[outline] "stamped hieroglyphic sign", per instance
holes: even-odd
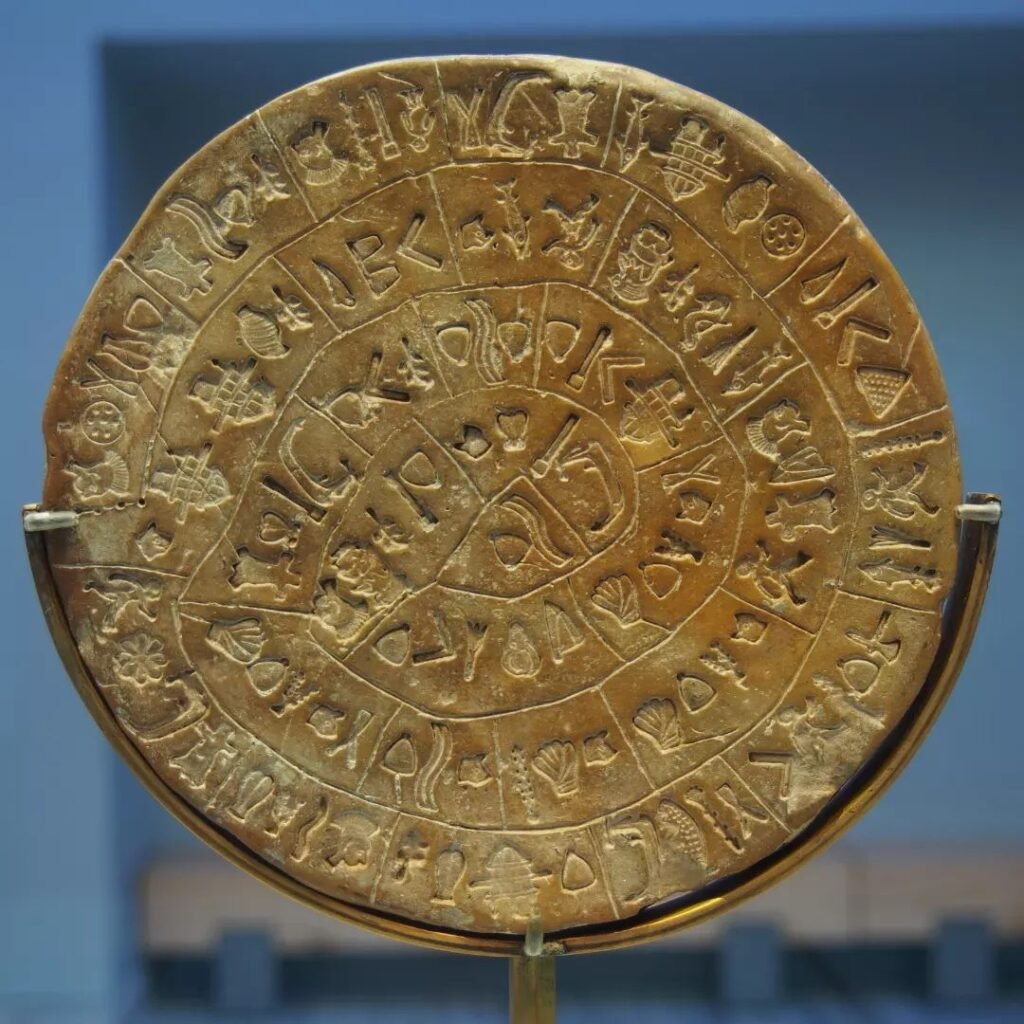
[[[808,825],[908,711],[931,661],[955,564],[959,466],[948,404],[929,338],[894,270],[839,195],[776,137],[720,103],[636,70],[573,60],[526,57],[421,60],[374,66],[320,81],[274,101],[203,148],[162,190],[99,281],[64,354],[46,413],[45,508],[80,510],[78,526],[46,541],[59,593],[81,656],[122,731],[169,790],[300,890],[443,931],[518,933],[538,914],[547,933],[581,925],[612,926],[760,865]]]

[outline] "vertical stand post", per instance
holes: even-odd
[[[555,1024],[556,1016],[555,958],[544,950],[543,935],[538,918],[532,918],[527,928],[522,954],[509,960],[509,1024]]]

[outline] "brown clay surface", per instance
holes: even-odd
[[[47,539],[59,590],[80,652],[127,736],[164,781],[209,820],[308,890],[442,929],[517,933],[539,912],[545,931],[614,922],[755,865],[798,833],[878,746],[917,694],[938,640],[940,608],[954,574],[959,471],[953,428],[930,340],[893,268],[837,193],[772,134],[716,101],[630,68],[532,56],[400,62],[355,70],[280,97],[203,148],[162,190],[96,286],[64,354],[46,412],[46,507],[82,511],[79,527]]]

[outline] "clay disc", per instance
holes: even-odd
[[[51,571],[101,719],[163,802],[231,858],[311,904],[390,933],[465,949],[503,951],[536,915],[547,933],[597,935],[604,945],[630,941],[638,924],[687,906],[695,918],[730,905],[725,896],[781,858],[801,859],[796,845],[905,718],[931,666],[957,553],[958,455],[945,391],[928,335],[894,269],[835,190],[770,132],[713,99],[631,68],[552,57],[452,57],[374,65],[314,83],[275,100],[204,147],[163,187],[97,284],[67,345],[47,407],[45,508],[81,511],[77,528],[47,535]]]

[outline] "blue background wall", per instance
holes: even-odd
[[[969,666],[941,721],[908,771],[844,842],[957,843],[968,837],[995,844],[1024,842],[1024,763],[1019,736],[1024,707],[1015,633],[1021,615],[1013,591],[1024,569],[1016,511],[1022,504],[1019,397],[1023,366],[1019,305],[1024,227],[1024,10],[1019,2],[900,4],[871,0],[818,12],[816,2],[716,3],[701,12],[682,4],[443,4],[244,3],[125,4],[95,0],[88,3],[41,3],[3,12],[0,45],[6,140],[0,158],[0,204],[6,244],[0,267],[7,386],[2,403],[7,530],[0,532],[3,559],[4,711],[0,716],[0,770],[5,781],[0,856],[0,1013],[42,1006],[102,1014],[135,983],[132,888],[139,868],[155,853],[191,847],[191,840],[119,769],[65,679],[36,608],[15,512],[38,494],[43,461],[38,426],[44,395],[65,338],[97,272],[152,192],[182,158],[248,109],[303,81],[357,63],[403,54],[484,50],[564,52],[637,64],[713,94],[765,123],[816,164],[858,210],[904,276],[932,332],[958,419],[967,487],[1001,490],[1009,507],[993,591]]]

